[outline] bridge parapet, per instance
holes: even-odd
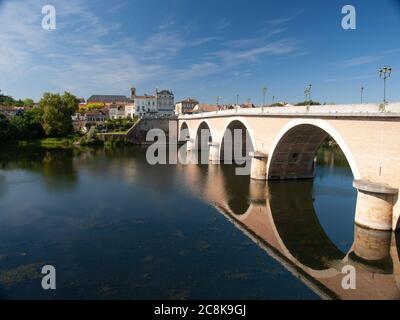
[[[194,114],[195,115],[183,115],[179,117],[179,120],[184,120],[219,117],[248,116],[254,116],[269,117],[278,116],[299,117],[299,116],[310,117],[389,117],[400,118],[400,103],[391,103],[386,105],[380,104],[358,104],[336,105],[302,106],[293,106],[289,105],[284,107],[266,107],[262,110],[261,108],[222,110],[218,111]]]

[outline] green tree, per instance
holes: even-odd
[[[63,136],[67,135],[72,132],[72,121],[71,116],[75,113],[78,108],[79,102],[77,98],[73,95],[67,92],[62,95],[58,94],[45,93],[40,101],[40,106],[43,113],[42,120],[42,124],[46,135],[56,137]]]
[[[28,98],[26,99],[24,99],[23,102],[24,106],[27,107],[33,107],[34,105],[34,101],[32,99]]]
[[[10,126],[11,139],[13,140],[18,139],[22,139],[26,140],[37,139],[44,137],[44,131],[41,122],[42,114],[43,114],[41,109],[35,108],[37,109],[28,110],[14,117],[10,118],[9,122]]]
[[[295,104],[295,106],[303,106],[312,105],[310,106],[315,105],[321,105],[321,103],[316,101],[310,100],[311,101],[306,101],[300,102]]]
[[[10,125],[8,120],[4,115],[0,113],[0,142],[4,142],[8,140],[10,135]]]

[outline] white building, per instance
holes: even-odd
[[[125,106],[123,105],[113,105],[109,107],[109,118],[112,119],[120,119],[125,118]]]
[[[158,91],[157,89],[155,95],[147,95],[147,94],[140,96],[136,94],[136,88],[131,88],[131,100],[133,104],[128,105],[124,115],[127,117],[133,114],[140,117],[145,116],[170,116],[174,115],[175,111],[174,96],[171,91],[166,90]]]
[[[157,100],[156,96],[146,95],[142,96],[135,96],[134,100],[135,110],[135,114],[139,116],[157,114]]]
[[[132,104],[127,104],[125,107],[125,118],[133,118],[136,114],[136,108],[134,103],[130,103]]]
[[[175,110],[174,95],[172,91],[166,90],[158,91],[157,89],[156,93],[157,103],[157,111],[159,115],[166,116],[172,116],[175,114]]]

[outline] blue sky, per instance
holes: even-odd
[[[313,84],[312,98],[322,102],[359,103],[361,85],[365,87],[365,100],[371,102],[382,100],[383,85],[377,74],[378,68],[387,64],[395,69],[388,83],[388,99],[400,101],[400,1],[392,0],[328,0],[265,0],[261,1],[249,0],[137,0],[103,1],[81,0],[0,0],[0,90],[17,98],[31,97],[38,100],[45,91],[55,92],[70,91],[80,97],[88,98],[92,94],[129,94],[129,87],[136,86],[139,93],[152,93],[156,87],[173,89],[177,100],[190,96],[204,102],[214,103],[219,95],[224,103],[235,102],[237,93],[241,102],[249,99],[258,104],[262,99],[261,87],[268,86],[267,100],[275,99],[293,102],[304,100],[304,89],[309,82]],[[57,14],[57,29],[50,31],[41,29],[42,5],[54,4]],[[345,30],[341,29],[342,7],[347,4],[355,6],[357,13],[357,30]]]

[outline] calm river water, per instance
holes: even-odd
[[[385,298],[398,299],[399,264],[396,235],[389,233],[379,233],[354,227],[356,192],[352,186],[352,174],[341,153],[328,150],[319,152],[315,181],[259,183],[235,174],[233,165],[169,165],[151,166],[146,162],[144,150],[135,148],[80,150],[29,148],[2,148],[0,154],[0,298],[69,299],[306,299],[334,298],[353,299]],[[57,273],[57,290],[44,291],[41,286],[41,267],[53,264]],[[346,265],[352,265],[357,273],[357,290],[345,290],[341,287],[342,269]],[[374,246],[364,245],[373,242]]]

